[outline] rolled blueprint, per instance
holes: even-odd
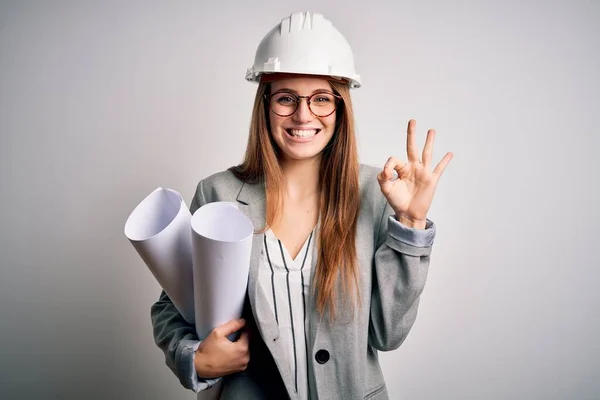
[[[192,235],[190,227],[191,213],[179,193],[173,190],[159,187],[152,192],[140,202],[127,219],[125,226],[125,234],[138,253],[185,320],[191,324],[195,323],[193,280]]]
[[[201,207],[192,215],[179,193],[173,190],[159,187],[138,204],[125,222],[125,234],[158,282],[186,321],[195,326],[198,337],[202,340],[218,325],[241,317],[246,293],[253,233],[254,228],[249,218],[239,210],[236,202],[213,202]],[[222,379],[213,386],[197,394],[197,400],[215,400],[219,398],[222,388]],[[239,334],[231,334],[229,340],[234,340]]]
[[[195,212],[191,219],[194,269],[193,278],[195,305],[195,320],[197,335],[202,339],[206,337],[214,327],[241,317],[246,293],[254,227],[249,218],[243,213],[237,209],[237,204],[225,202],[216,202],[204,205]]]

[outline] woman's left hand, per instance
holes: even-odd
[[[392,157],[390,157],[377,177],[383,194],[394,211],[399,222],[410,227],[425,229],[427,215],[439,180],[447,165],[453,157],[453,153],[448,152],[431,172],[430,170],[435,130],[430,129],[427,134],[426,142],[422,154],[422,159],[420,160],[415,138],[416,121],[411,119],[408,124],[407,133],[407,148],[408,162],[404,162]],[[394,179],[393,170],[397,172],[398,178]]]

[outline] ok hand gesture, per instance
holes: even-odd
[[[431,172],[430,170],[435,130],[430,129],[427,134],[426,142],[420,160],[415,138],[416,121],[410,119],[407,130],[407,148],[408,162],[404,162],[392,157],[390,157],[377,177],[383,194],[394,211],[399,222],[410,227],[421,229],[425,228],[427,213],[431,205],[437,184],[447,165],[453,157],[453,153],[448,152]],[[393,170],[397,172],[398,178],[394,179]]]

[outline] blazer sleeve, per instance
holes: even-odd
[[[370,311],[369,344],[380,351],[390,351],[398,348],[406,338],[416,319],[420,296],[424,288],[427,276],[432,246],[435,237],[436,225],[428,218],[425,229],[410,228],[397,221],[394,212],[386,201],[379,225],[377,242],[374,257],[372,292]]]
[[[184,387],[197,393],[211,387],[218,382],[220,378],[209,379],[198,377],[194,365],[195,352],[201,343],[196,333],[195,326],[186,321],[176,308],[166,293],[162,290],[158,301],[151,306],[151,319],[155,344],[163,351],[166,364],[176,376]],[[206,203],[201,181],[198,185],[189,210],[193,215],[196,210]]]

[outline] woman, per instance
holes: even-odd
[[[376,352],[394,350],[402,344],[415,320],[420,297],[426,278],[436,225],[426,217],[437,183],[453,154],[448,152],[436,167],[432,168],[433,129],[429,131],[421,155],[415,144],[415,121],[409,121],[407,132],[407,162],[390,156],[382,170],[358,163],[350,89],[360,87],[349,45],[334,27],[319,14],[298,13],[284,19],[260,42],[253,67],[248,70],[247,80],[258,82],[247,149],[244,163],[200,180],[191,207],[192,213],[207,202],[236,201],[258,229],[254,236],[244,318],[219,326],[201,342],[192,326],[185,322],[164,291],[151,312],[156,343],[164,351],[167,363],[186,388],[199,392],[222,380],[222,398],[361,399],[384,399],[388,397]],[[230,342],[226,335],[241,331],[238,341]]]

